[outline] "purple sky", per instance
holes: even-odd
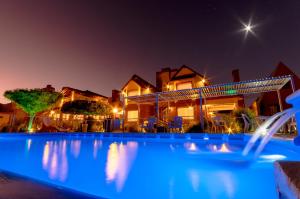
[[[0,65],[1,69],[0,88],[0,102],[5,102],[2,94],[6,89],[43,87],[47,84],[52,84],[58,91],[63,86],[71,86],[79,89],[90,90],[105,95],[110,96],[112,89],[120,89],[127,80],[135,73],[155,84],[155,72],[164,67],[179,67],[184,64],[192,67],[201,73],[206,73],[215,83],[231,81],[231,69],[240,68],[242,80],[262,77],[271,73],[278,61],[282,61],[300,75],[300,36],[300,1],[296,0],[281,1],[275,0],[233,1],[215,0],[191,1],[123,1],[119,3],[112,1],[39,0],[33,1],[2,0],[0,4]],[[253,24],[260,24],[254,30],[257,37],[250,34],[244,41],[244,33],[238,32],[242,27],[240,20],[247,22],[252,17]]]

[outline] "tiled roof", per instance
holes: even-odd
[[[84,91],[77,89],[69,87],[63,87],[62,90],[63,95],[66,96],[70,96],[73,90],[74,92],[87,97],[95,97],[108,98],[108,97],[98,94],[88,90]]]
[[[185,65],[181,66],[173,76],[172,76],[170,81],[176,80],[180,79],[193,77],[197,75],[198,75],[203,78],[204,76],[191,68]],[[190,74],[176,77],[179,72],[183,69],[185,68],[188,69],[194,73],[192,74]]]

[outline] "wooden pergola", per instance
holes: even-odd
[[[159,118],[159,103],[164,102],[176,101],[194,99],[200,99],[200,121],[203,126],[203,112],[202,107],[203,103],[202,101],[203,99],[220,97],[242,95],[246,95],[262,93],[276,91],[278,96],[279,104],[281,112],[282,110],[282,103],[280,93],[280,89],[290,81],[293,92],[295,91],[295,86],[291,75],[285,76],[271,77],[253,80],[244,81],[212,85],[196,88],[180,90],[159,92],[148,94],[132,96],[122,96],[123,106],[123,120],[125,117],[125,99],[129,102],[134,102],[138,104],[149,103],[156,103],[156,117]]]

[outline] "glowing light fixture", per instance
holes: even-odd
[[[148,86],[146,89],[146,93],[150,93],[150,88]]]
[[[118,111],[118,108],[113,108],[113,112],[115,115]]]
[[[232,129],[229,127],[227,130],[229,134],[232,133]]]
[[[226,94],[231,95],[237,94],[237,90],[231,89],[229,90],[228,91],[227,89]]]

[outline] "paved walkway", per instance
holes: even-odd
[[[71,199],[69,198],[76,199],[80,199],[85,198],[90,199],[95,197],[90,196],[68,190],[62,189],[52,186],[44,184],[25,178],[18,176],[5,172],[0,172],[0,199]]]

